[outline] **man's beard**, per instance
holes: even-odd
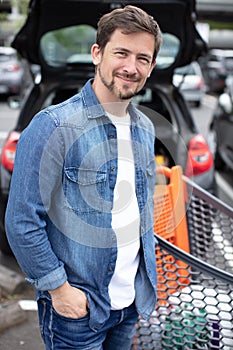
[[[99,66],[98,68],[98,72],[101,80],[103,84],[110,92],[114,92],[117,97],[122,100],[126,100],[130,99],[136,95],[138,93],[139,89],[136,88],[133,92],[131,91],[123,93],[115,86],[114,75],[113,76],[112,80],[109,82],[106,81],[101,72],[101,70]],[[132,78],[136,82],[138,82],[140,80],[138,79]],[[127,75],[128,78],[130,78],[130,77],[131,76]],[[124,89],[124,86],[121,88]],[[126,86],[125,86],[126,88],[128,87]]]

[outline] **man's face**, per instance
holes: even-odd
[[[146,32],[142,32],[124,35],[119,28],[112,35],[103,52],[101,52],[98,45],[93,45],[92,50],[93,61],[96,66],[95,86],[98,88],[98,94],[105,99],[103,100],[109,99],[111,101],[120,101],[130,99],[142,89],[155,64],[153,61],[154,46],[155,46],[153,35]]]

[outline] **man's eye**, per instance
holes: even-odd
[[[122,51],[119,51],[115,53],[117,56],[121,57],[125,57],[126,55],[126,53]]]
[[[150,65],[148,64],[150,64],[150,60],[148,58],[144,57],[139,57],[139,59],[138,57],[139,61],[143,63],[144,64]]]

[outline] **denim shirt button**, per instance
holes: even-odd
[[[115,135],[113,134],[109,134],[109,138],[111,139],[115,138]]]
[[[115,167],[111,167],[111,171],[114,172],[115,171]]]

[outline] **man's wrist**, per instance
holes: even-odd
[[[60,286],[55,289],[52,290],[48,290],[48,292],[49,292],[51,296],[57,294],[57,295],[61,293],[62,295],[66,289],[70,287],[70,283],[69,285],[68,281],[67,281]]]

